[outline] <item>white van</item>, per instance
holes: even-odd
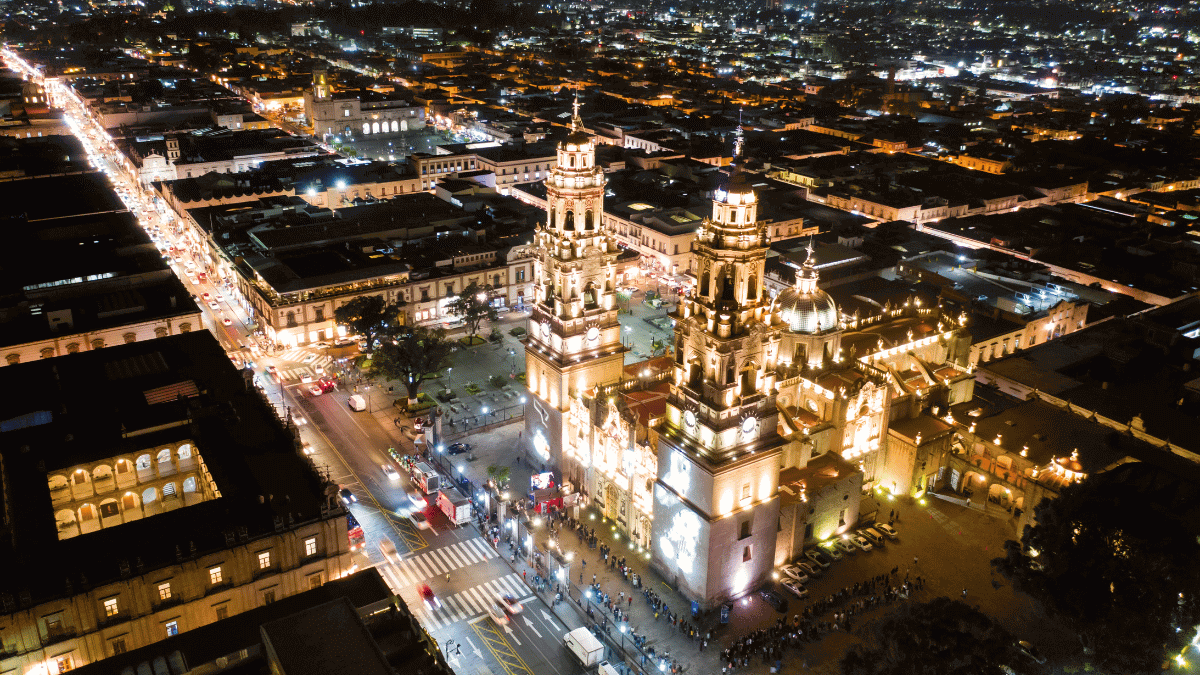
[[[599,664],[597,675],[619,675],[618,670],[607,661],[603,661]]]
[[[365,398],[361,395],[356,394],[349,397],[348,403],[350,408],[355,411],[365,411],[367,406]]]

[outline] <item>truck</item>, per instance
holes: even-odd
[[[419,462],[411,470],[410,475],[414,483],[422,494],[432,494],[436,492],[440,489],[440,477],[427,463]]]
[[[436,503],[440,509],[456,527],[470,522],[471,514],[471,503],[458,490],[452,487],[443,487],[438,492]]]
[[[598,665],[604,657],[604,646],[587,627],[581,627],[567,633],[564,638],[564,644],[582,664],[586,668]]]
[[[348,402],[350,408],[357,412],[366,410],[367,406],[365,398],[361,395],[356,394],[349,397]]]

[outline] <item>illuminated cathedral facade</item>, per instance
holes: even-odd
[[[526,346],[527,382],[533,394],[524,419],[537,458],[560,467],[563,477],[640,549],[649,550],[653,566],[669,584],[707,609],[751,591],[769,578],[773,567],[798,557],[806,546],[834,537],[858,525],[860,499],[872,490],[906,494],[935,487],[951,443],[953,429],[939,418],[951,404],[970,399],[974,375],[965,367],[970,339],[934,306],[895,315],[895,330],[875,324],[870,334],[848,328],[833,299],[820,288],[811,249],[792,286],[772,298],[762,287],[770,233],[757,215],[757,195],[736,166],[713,197],[711,214],[698,228],[695,252],[696,292],[678,303],[672,353],[663,358],[625,366],[614,297],[616,243],[600,229],[604,175],[594,167],[594,148],[576,115],[573,132],[559,147],[559,165],[547,180],[547,223],[536,230],[540,257],[535,271],[538,293]]]

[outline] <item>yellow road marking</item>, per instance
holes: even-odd
[[[490,617],[484,615],[468,623],[508,675],[535,675],[519,655],[518,655]]]

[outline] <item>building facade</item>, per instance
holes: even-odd
[[[400,99],[364,100],[358,97],[335,97],[331,90],[327,72],[322,68],[315,68],[312,89],[304,94],[304,112],[315,137],[328,141],[337,136],[346,141],[359,140],[423,130],[425,126],[425,108]]]

